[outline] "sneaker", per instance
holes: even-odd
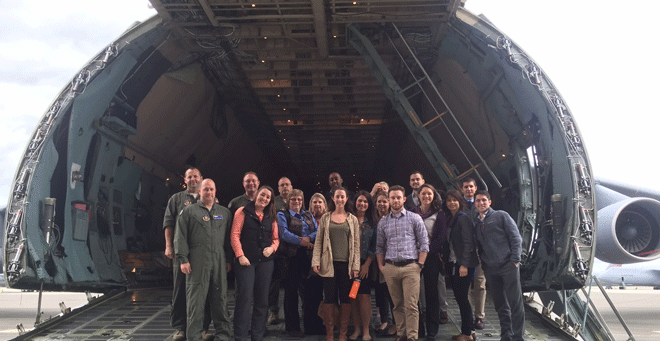
[[[483,330],[485,327],[485,323],[484,325],[483,319],[479,318],[476,318],[474,322],[475,328],[479,330]]]
[[[202,340],[207,341],[213,341],[214,339],[214,334],[209,332],[210,331],[206,330],[202,332]]]
[[[179,330],[178,329],[174,335],[173,335],[172,339],[175,341],[182,341],[186,340],[186,338],[185,331]]]
[[[278,314],[277,314],[273,312],[269,312],[267,320],[267,323],[271,325],[276,324],[277,324],[278,320]]]

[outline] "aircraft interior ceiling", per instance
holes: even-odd
[[[226,180],[230,190],[224,199],[228,200],[241,190],[239,177],[247,170],[255,170],[265,183],[274,185],[280,176],[290,176],[295,186],[310,192],[327,190],[327,175],[334,170],[340,172],[351,189],[366,188],[380,179],[395,183],[407,178],[410,170],[420,168],[435,184],[443,185],[413,139],[399,129],[401,120],[362,57],[348,42],[346,23],[365,20],[365,14],[353,19],[354,14],[367,10],[398,19],[404,31],[419,37],[420,42],[415,48],[431,50],[437,26],[446,25],[453,1],[413,1],[408,12],[400,12],[396,6],[376,5],[367,8],[344,1],[332,1],[327,8],[317,6],[314,1],[295,1],[255,2],[255,7],[245,3],[209,5],[222,24],[199,25],[209,19],[199,9],[184,11],[179,3],[154,1],[154,5],[164,18],[170,17],[171,36],[159,48],[165,63],[172,63],[137,108],[138,126],[143,127],[130,140],[135,153],[152,155],[171,171],[181,171],[186,164],[195,164],[209,177]],[[380,44],[376,46],[386,63],[396,65],[395,76],[406,82],[414,82],[385,35],[378,32]],[[326,25],[324,34],[317,33],[320,24]],[[434,54],[427,56],[426,66],[430,66]],[[246,153],[232,152],[237,148],[251,151]],[[411,18],[422,14],[422,19],[410,22]],[[257,23],[249,18],[269,18]],[[234,52],[229,54],[224,51],[228,44]],[[330,14],[333,19],[320,21]]]
[[[417,169],[438,189],[452,189],[465,174],[476,178],[479,186],[491,190],[495,208],[508,210],[521,229],[525,258],[522,274],[525,290],[582,287],[593,257],[594,202],[588,158],[568,110],[551,83],[528,56],[493,27],[460,7],[460,0],[359,1],[275,0],[195,2],[151,0],[159,15],[131,29],[97,56],[65,89],[46,114],[18,172],[8,220],[14,232],[4,260],[11,259],[11,283],[30,288],[44,282],[51,288],[64,287],[72,291],[126,284],[126,253],[163,254],[162,217],[168,196],[182,189],[182,174],[187,164],[199,167],[203,176],[215,179],[221,204],[244,192],[240,181],[246,171],[256,171],[262,182],[275,187],[280,176],[286,176],[309,197],[315,192],[326,192],[329,172],[340,172],[348,189],[370,189],[376,181],[407,186],[410,172]],[[53,221],[58,228],[55,242],[42,240],[44,198],[56,198]],[[18,231],[28,233],[28,258],[18,246]]]

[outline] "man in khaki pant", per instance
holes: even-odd
[[[485,328],[484,320],[485,316],[486,284],[486,278],[480,262],[476,269],[476,273],[472,283],[472,302],[474,306],[475,328],[481,330]],[[474,204],[474,196],[478,188],[474,179],[470,177],[466,177],[461,180],[462,186],[462,192],[467,204],[466,207],[466,212],[475,223],[478,212]]]
[[[404,195],[405,191],[402,187],[397,185],[390,188],[389,193],[391,212],[382,218],[378,225],[376,255],[379,267],[385,278],[394,305],[393,312],[397,327],[397,337],[395,341],[417,340],[418,336],[419,320],[418,304],[420,288],[420,275],[429,250],[429,242],[426,228],[420,215],[406,210],[403,206],[406,199]]]

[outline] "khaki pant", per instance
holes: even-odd
[[[402,267],[398,267],[386,262],[382,272],[384,276],[394,305],[393,309],[393,313],[397,328],[397,335],[418,340],[419,317],[418,304],[420,289],[420,276],[421,268],[415,262]]]
[[[476,318],[485,319],[485,311],[486,289],[486,278],[480,262],[480,264],[476,268],[476,273],[472,285],[472,293],[470,297],[474,306],[474,317]]]

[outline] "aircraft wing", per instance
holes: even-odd
[[[600,261],[595,262],[593,275],[597,277],[603,285],[616,286],[643,286],[660,287],[660,260],[656,260],[643,263],[627,264],[611,264]],[[597,262],[601,263],[605,267],[600,267]]]

